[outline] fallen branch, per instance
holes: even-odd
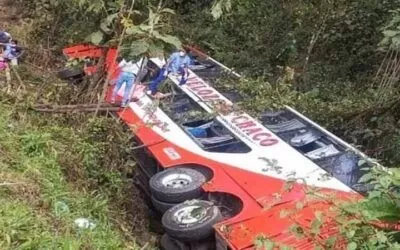
[[[44,104],[37,104],[33,106],[35,107],[33,108],[50,108],[54,109],[61,108],[69,109],[84,108],[88,108],[97,107],[98,104],[84,104],[66,105],[62,105]],[[108,103],[102,103],[101,102],[100,107],[104,108],[105,107],[116,107]]]
[[[17,79],[19,84],[19,88],[23,88],[21,89],[25,90],[25,86],[19,74],[15,68],[16,67],[11,66],[13,67],[10,67],[12,72],[14,73]]]
[[[140,250],[144,250],[147,249],[147,248],[149,245],[148,241]]]
[[[154,142],[146,144],[144,144],[130,148],[131,152],[132,151],[143,148],[149,147],[162,143],[166,141],[164,138],[163,140],[157,141],[159,142]]]
[[[122,108],[118,107],[102,107],[98,108],[94,107],[86,107],[88,108],[82,107],[78,107],[80,108],[72,108],[68,109],[64,108],[55,108],[57,109],[49,108],[36,108],[35,110],[39,112],[48,113],[68,113],[87,112],[96,112],[97,109],[99,111],[116,112],[118,111]]]
[[[4,183],[0,183],[0,186],[4,186],[19,185],[23,185],[27,183],[22,182],[12,183],[8,183],[6,182]]]

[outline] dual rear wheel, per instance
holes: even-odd
[[[168,169],[158,173],[151,178],[149,182],[152,203],[155,209],[162,214],[162,224],[166,233],[161,240],[161,248],[168,250],[201,249],[199,248],[184,248],[194,242],[203,241],[208,238],[213,236],[214,232],[213,226],[222,220],[221,212],[217,206],[215,206],[213,202],[202,200],[204,193],[202,186],[207,180],[206,176],[201,172],[191,168],[178,167]]]

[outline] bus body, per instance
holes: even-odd
[[[135,100],[118,112],[118,116],[129,126],[137,141],[137,146],[134,152],[138,165],[136,181],[150,197],[149,180],[158,173],[168,169],[185,166],[201,170],[208,179],[201,187],[208,196],[204,199],[214,200],[223,211],[223,219],[214,225],[215,233],[211,249],[255,249],[257,240],[264,239],[297,249],[314,249],[317,240],[324,240],[338,232],[333,222],[325,221],[317,239],[297,238],[291,230],[294,224],[309,229],[317,211],[329,213],[332,203],[322,199],[307,200],[309,190],[317,188],[319,193],[341,200],[359,199],[361,195],[357,192],[366,192],[365,186],[357,183],[363,172],[360,163],[369,161],[367,157],[353,147],[290,107],[286,107],[278,112],[270,112],[267,108],[255,118],[233,105],[238,97],[237,93],[220,91],[213,87],[216,80],[225,77],[240,77],[237,73],[199,51],[192,48],[193,55],[197,56],[196,64],[190,67],[188,80],[185,85],[179,86],[179,76],[168,76],[170,96],[157,101],[147,94],[145,85],[136,85],[132,94]],[[96,47],[85,47],[87,51],[82,50],[82,45],[65,48],[63,53],[68,57],[97,56]],[[150,58],[147,64],[149,73],[145,80],[150,80],[165,63],[162,58]],[[112,48],[111,56],[107,56],[108,71],[115,72],[115,50]],[[205,128],[208,132],[199,137],[191,132],[193,128]],[[283,216],[283,211],[295,211],[293,216]],[[77,56],[75,48],[80,48],[81,53]],[[338,242],[336,248],[341,248]],[[194,247],[190,249],[202,249]]]

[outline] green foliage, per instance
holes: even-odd
[[[336,219],[341,228],[341,232],[348,241],[348,248],[355,249],[400,249],[399,238],[399,233],[394,229],[399,220],[399,208],[397,204],[400,199],[398,191],[399,177],[397,168],[389,172],[376,165],[368,175],[363,177],[364,182],[374,186],[373,191],[364,199],[358,203],[346,204],[340,207],[342,209]]]
[[[223,12],[224,11],[229,12],[232,8],[232,0],[216,0],[213,5],[211,9],[211,13],[214,18],[214,19],[218,19],[222,16]]]
[[[388,25],[383,28],[383,33],[384,37],[382,41],[380,42],[380,46],[387,48],[391,48],[396,50],[400,50],[400,9],[396,9],[396,10],[391,11],[393,15],[391,20]]]
[[[126,235],[122,229],[129,228],[134,221],[126,218],[127,214],[124,208],[128,201],[134,198],[132,193],[124,191],[130,182],[126,177],[133,166],[126,161],[129,159],[126,147],[130,138],[114,121],[105,118],[87,119],[83,117],[70,117],[66,120],[74,125],[66,124],[62,118],[49,119],[3,103],[0,106],[0,152],[0,179],[2,184],[0,188],[0,215],[0,245],[2,249],[78,249],[82,248],[97,249],[138,249],[136,242]],[[78,229],[73,221],[79,217],[87,218],[95,223],[96,227],[92,229]],[[139,235],[142,226],[136,225]],[[77,118],[82,119],[81,123],[77,123]],[[136,210],[141,209],[136,203]],[[151,240],[147,234],[147,240]]]
[[[122,1],[111,1],[106,5],[101,1],[94,1],[79,0],[78,5],[82,10],[86,9],[87,12],[92,12],[102,17],[100,23],[98,24],[99,30],[95,31],[85,38],[85,40],[97,45],[101,44],[111,46],[121,45],[121,50],[122,54],[134,58],[141,55],[145,55],[162,56],[162,51],[171,47],[180,48],[181,44],[178,38],[164,33],[168,26],[165,21],[168,16],[176,13],[172,9],[163,7],[160,2],[158,5],[152,5],[150,1],[147,6],[138,1],[130,1],[126,2]]]
[[[88,36],[85,40],[94,44],[98,45],[103,41],[104,37],[103,33],[101,31],[97,31],[93,33]]]
[[[173,22],[172,30],[189,43],[193,42],[204,47],[225,64],[239,69],[246,77],[239,81],[224,80],[217,84],[219,88],[236,90],[244,96],[246,101],[238,105],[254,114],[269,109],[278,109],[287,104],[293,106],[334,132],[355,144],[360,145],[374,156],[384,159],[387,165],[396,166],[400,163],[398,152],[400,145],[398,123],[400,116],[397,106],[390,103],[377,103],[377,91],[371,87],[371,79],[384,56],[375,50],[380,40],[383,48],[398,46],[399,0],[365,1],[287,1],[221,0],[215,1],[171,0],[166,2],[171,9],[151,1],[104,1],[73,0],[67,1],[43,0],[39,1],[20,1],[31,9],[37,25],[33,35],[54,45],[63,45],[67,42],[82,41],[85,36],[94,44],[115,45],[125,30],[121,51],[130,57],[146,54],[159,55],[166,49],[180,46],[178,39],[170,35],[171,29],[169,22]],[[48,205],[45,211],[60,218],[67,226],[71,217],[80,211],[100,222],[101,236],[92,234],[85,242],[98,241],[99,248],[119,248],[120,240],[109,227],[105,214],[110,213],[108,203],[112,195],[121,196],[127,164],[115,159],[121,159],[122,147],[111,147],[115,134],[106,134],[112,125],[106,120],[88,120],[88,127],[82,128],[83,134],[78,134],[58,125],[51,125],[51,132],[47,131],[49,127],[20,131],[4,111],[0,124],[5,131],[11,126],[14,132],[3,135],[0,150],[8,153],[0,162],[0,167],[17,171],[8,173],[26,181],[27,176],[32,177],[32,185],[40,188],[40,201]],[[396,170],[388,173],[376,168],[372,174],[363,178],[376,187],[362,202],[337,206],[338,216],[333,218],[340,226],[340,233],[325,240],[323,246],[334,249],[341,238],[346,238],[347,249],[399,249],[399,235],[389,228],[380,228],[372,225],[378,220],[388,223],[399,220],[398,192],[394,187],[400,184],[399,175]],[[24,205],[19,206],[5,205],[11,212],[16,211],[18,219],[27,217],[26,226],[9,219],[11,226],[17,228],[17,237],[12,236],[12,244],[19,245],[26,227],[31,227],[37,232],[36,227],[45,232],[41,242],[46,242],[50,230],[46,220],[53,222],[53,216],[45,216],[44,223],[36,223],[39,219]],[[293,224],[292,231],[299,237],[316,236],[324,225],[324,216],[316,214],[308,229]],[[82,241],[71,236],[72,228],[66,226],[61,238],[66,240],[63,246],[82,246]],[[255,245],[260,248],[272,248],[276,244],[263,235],[256,239]],[[398,87],[388,89],[387,100],[398,100]],[[67,182],[73,182],[83,194],[65,187]],[[287,66],[295,71],[291,77],[281,70]],[[306,201],[296,204],[298,211],[306,205]],[[110,244],[105,247],[103,239],[111,238]],[[10,202],[10,190],[6,190],[5,197]],[[62,207],[63,202],[67,203],[69,210]],[[10,240],[5,236],[4,243],[9,244]],[[126,137],[120,145],[128,144]],[[178,9],[177,16],[172,9]]]
[[[255,241],[255,245],[256,249],[262,249],[269,250],[273,250],[275,246],[275,244],[270,240],[264,236],[259,236]]]

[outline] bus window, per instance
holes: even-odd
[[[206,151],[212,152],[231,153],[247,153],[251,151],[251,150],[246,144],[236,137],[218,121],[214,119],[209,120],[198,120],[182,124],[182,126],[187,133]]]
[[[369,165],[366,163],[360,166],[359,163],[360,157],[355,154],[351,152],[345,152],[338,155],[330,157],[325,158],[315,162],[334,177],[350,187],[361,193],[369,191],[372,187],[371,185],[363,183],[358,183],[361,177],[368,172]]]

